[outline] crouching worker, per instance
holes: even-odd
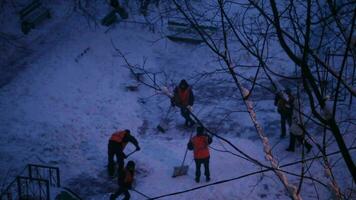
[[[132,184],[134,179],[135,165],[136,164],[132,161],[129,161],[126,166],[119,174],[118,181],[119,189],[114,193],[110,195],[110,200],[114,200],[119,196],[122,194],[124,195],[124,199],[122,200],[129,200],[130,198],[130,194],[128,190],[132,188]]]
[[[212,142],[212,138],[206,134],[204,134],[204,127],[197,127],[197,135],[192,138],[189,142],[188,144],[188,148],[189,150],[193,150],[196,167],[195,181],[198,183],[200,181],[201,171],[200,169],[202,164],[204,165],[206,181],[208,182],[210,181],[209,160],[210,159],[209,146]]]
[[[118,166],[118,170],[119,172],[123,169],[124,165],[124,161],[127,157],[124,152],[124,150],[128,142],[132,143],[136,148],[136,151],[139,151],[140,149],[137,139],[133,136],[131,135],[130,130],[127,129],[123,131],[118,131],[114,133],[113,133],[109,140],[108,145],[108,170],[109,176],[114,176],[115,170],[115,166],[114,157],[115,155],[117,160]]]

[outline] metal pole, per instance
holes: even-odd
[[[57,185],[59,188],[61,184],[60,183],[60,173],[59,168],[56,169],[57,181]]]
[[[49,184],[48,180],[46,180],[46,184],[47,196],[47,200],[50,200],[50,193],[49,188]]]
[[[22,193],[21,189],[21,185],[20,178],[18,177],[16,178],[17,180],[18,193],[18,197],[20,200],[21,196],[21,192]]]
[[[29,164],[28,167],[29,173],[29,177],[32,178],[32,165]]]

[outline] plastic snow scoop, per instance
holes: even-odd
[[[179,166],[174,167],[174,169],[172,177],[174,178],[178,176],[181,176],[186,175],[189,169],[189,165],[184,165],[184,164],[188,150],[188,147],[187,147],[185,152],[183,160],[181,165]],[[191,132],[190,136],[190,140],[192,137],[192,133],[194,132]]]
[[[172,109],[172,106],[170,106],[164,117],[164,118],[161,119],[159,125],[158,123],[157,128],[160,132],[165,133],[166,131],[167,129],[168,131],[169,125],[169,121],[168,116]]]
[[[188,149],[187,147],[185,153],[184,158],[181,165],[179,166],[174,167],[174,169],[172,177],[174,178],[178,176],[182,176],[187,174],[189,167],[188,165],[184,165],[184,164],[186,157]]]

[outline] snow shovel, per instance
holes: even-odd
[[[187,174],[189,167],[188,165],[184,165],[184,164],[186,157],[188,149],[187,147],[185,153],[184,158],[181,165],[179,166],[174,167],[174,169],[172,177],[174,178],[178,176],[182,176]]]
[[[166,129],[167,131],[169,127],[169,123],[168,116],[171,111],[172,107],[170,106],[164,118],[162,118],[160,122],[157,126],[157,128],[160,132],[165,133],[166,131]]]
[[[128,158],[128,157],[138,151],[136,150],[133,151],[126,155],[126,158]]]
[[[183,160],[181,165],[179,166],[174,167],[174,169],[172,177],[174,178],[178,176],[186,175],[188,171],[189,167],[188,165],[184,165],[184,164],[188,150],[188,147],[187,147],[185,152]],[[191,132],[190,136],[190,140],[192,137],[192,133],[194,132]]]

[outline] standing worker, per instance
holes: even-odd
[[[285,93],[281,91],[277,93],[275,98],[274,105],[277,106],[277,110],[281,117],[281,133],[280,137],[283,138],[286,136],[286,122],[288,123],[289,127],[291,126],[293,111],[294,107],[293,103],[294,101],[294,97],[292,94],[290,89],[288,87],[285,91]],[[285,94],[286,92],[286,96]]]
[[[114,200],[119,196],[122,194],[124,195],[124,199],[122,200],[129,200],[131,195],[130,194],[128,190],[132,188],[132,184],[134,179],[135,165],[136,164],[132,161],[129,161],[126,166],[123,170],[119,172],[118,181],[119,189],[114,193],[110,195],[110,200]]]
[[[304,127],[305,129],[304,124],[302,118],[297,111],[294,111],[293,113],[291,126],[290,127],[290,140],[289,147],[285,150],[287,151],[294,152],[295,150],[295,144],[297,139],[301,144],[303,144],[307,151],[308,154],[311,151],[312,147],[312,145],[308,143],[306,139],[305,138],[305,133],[303,129]]]
[[[130,134],[130,130],[127,129],[123,131],[118,131],[112,134],[109,140],[108,147],[108,171],[110,176],[113,176],[115,171],[114,167],[115,165],[114,160],[114,156],[116,156],[118,165],[118,170],[119,172],[123,169],[124,165],[124,159],[127,158],[127,157],[124,152],[123,152],[128,142],[132,143],[136,148],[136,151],[139,151],[140,149],[138,142],[136,138]]]
[[[212,142],[212,138],[206,134],[204,134],[204,127],[197,127],[197,135],[192,138],[189,142],[188,144],[188,148],[189,150],[193,150],[195,163],[196,165],[195,181],[198,183],[200,181],[201,171],[200,169],[202,164],[204,165],[206,181],[208,182],[210,181],[209,160],[210,159],[209,146]]]
[[[190,114],[191,110],[194,103],[194,95],[191,87],[187,82],[186,80],[182,79],[179,84],[179,86],[174,89],[174,95],[172,99],[171,100],[171,105],[173,106],[177,105],[181,110],[181,114],[185,119],[185,126],[190,127],[191,127],[196,123],[191,119]]]

